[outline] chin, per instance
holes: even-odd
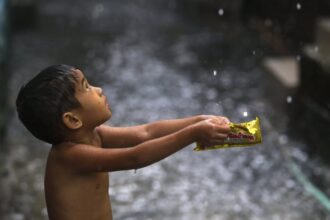
[[[112,117],[112,113],[111,111],[108,115],[107,120],[108,120]]]

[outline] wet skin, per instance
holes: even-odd
[[[112,219],[110,199],[108,194],[109,182],[109,177],[108,172],[91,172],[77,171],[76,167],[70,166],[70,162],[66,157],[67,150],[73,147],[78,143],[91,147],[98,148],[102,148],[101,140],[98,133],[93,128],[107,120],[111,117],[111,112],[106,98],[102,93],[102,89],[97,87],[93,87],[89,85],[83,74],[80,70],[75,70],[77,79],[76,90],[75,96],[83,107],[75,112],[82,120],[83,124],[79,133],[72,132],[70,135],[71,140],[52,147],[49,154],[47,163],[45,179],[45,191],[48,213],[50,219],[58,220],[75,219],[85,220],[100,219]]]
[[[163,120],[130,127],[113,127],[102,124],[111,117],[111,111],[101,88],[90,86],[80,70],[75,70],[77,79],[75,96],[81,104],[80,108],[64,113],[62,118],[69,131],[64,142],[51,148],[48,158],[45,179],[45,190],[48,213],[50,220],[70,220],[74,219],[85,220],[99,220],[112,219],[110,199],[108,194],[109,180],[108,172],[141,168],[159,161],[178,151],[192,143],[198,141],[204,143],[217,144],[222,143],[229,133],[229,120],[223,117],[210,115],[200,115],[177,119]]]

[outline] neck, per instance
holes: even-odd
[[[70,142],[82,144],[96,145],[98,143],[97,140],[97,136],[98,138],[95,128],[91,129],[86,129],[82,128],[75,131],[68,137],[68,141]]]

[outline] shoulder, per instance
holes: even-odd
[[[57,172],[66,173],[63,171],[67,171],[69,172],[71,166],[68,166],[69,162],[69,161],[73,159],[72,154],[70,149],[76,146],[75,144],[66,142],[64,143],[57,144],[52,146],[48,154],[46,170],[47,177],[48,176],[52,173],[59,173]]]
[[[69,148],[71,148],[78,145],[78,144],[71,142],[61,142],[61,143],[54,145],[51,147],[50,153],[59,153],[64,151]]]
[[[98,139],[100,143],[100,146],[103,147],[104,147],[105,143],[105,138],[106,134],[112,133],[111,132],[111,127],[107,125],[101,125],[95,128],[95,132]]]
[[[97,165],[101,158],[105,156],[105,149],[98,146],[93,145],[73,143],[68,142],[66,143],[62,143],[52,147],[49,154],[47,163],[49,168],[53,167],[54,168],[61,169],[67,173],[88,172],[92,172],[97,171]]]
[[[74,143],[68,142],[63,142],[52,146],[49,152],[48,159],[48,160],[52,161],[57,160],[55,161],[62,160],[63,160],[68,153],[74,148],[77,148],[78,146],[79,145]]]

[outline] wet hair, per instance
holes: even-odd
[[[74,71],[77,68],[67,65],[62,64],[50,66],[43,70],[33,78],[25,85],[22,86],[17,97],[16,105],[18,116],[24,125],[34,136],[43,141],[53,144],[57,144],[65,140],[65,132],[67,128],[64,125],[62,118],[63,113],[81,107],[80,103],[75,97],[75,87],[77,80]]]

